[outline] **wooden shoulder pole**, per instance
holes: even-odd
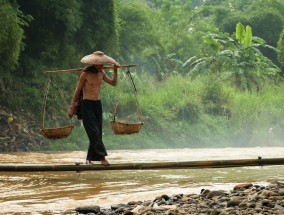
[[[84,69],[85,68],[74,68],[76,69],[60,70],[51,71],[47,71],[44,73],[51,74],[63,73],[78,72]],[[119,68],[124,68],[135,67],[138,65],[134,64],[129,64],[131,65],[123,65],[116,67]],[[105,66],[101,69],[114,69],[114,66]]]

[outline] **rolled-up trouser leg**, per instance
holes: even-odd
[[[83,100],[82,107],[83,124],[89,139],[89,146],[86,160],[95,161],[99,161],[106,156],[107,156],[107,152],[103,143],[102,138],[102,108],[100,100],[95,101],[93,100]]]

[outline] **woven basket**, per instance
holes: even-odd
[[[138,133],[140,130],[143,124],[143,122],[131,123],[122,122],[116,121],[111,121],[111,127],[114,133],[115,134],[119,135],[130,134]]]
[[[72,130],[75,127],[72,125],[70,125],[68,126],[56,128],[42,128],[40,131],[41,134],[46,138],[56,140],[54,139],[59,139],[68,137],[71,134]]]

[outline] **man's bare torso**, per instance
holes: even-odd
[[[75,105],[79,98],[80,93],[82,88],[83,90],[83,99],[94,100],[100,100],[100,93],[102,82],[103,81],[113,86],[116,86],[117,80],[117,67],[120,64],[116,64],[114,68],[114,74],[112,78],[109,78],[107,74],[102,69],[103,65],[97,66],[95,67],[100,71],[97,73],[82,71],[75,90],[74,95],[72,99],[71,104],[68,110],[68,114],[70,118],[71,117],[75,114]]]
[[[94,100],[100,100],[100,92],[103,78],[105,73],[101,71],[99,73],[85,72],[87,73],[85,76],[85,81],[83,85],[83,99]]]

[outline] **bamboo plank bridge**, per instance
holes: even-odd
[[[109,166],[104,166],[100,164],[84,164],[80,163],[68,164],[0,164],[0,172],[31,172],[64,171],[74,171],[78,172],[85,171],[90,171],[113,170],[143,170],[166,169],[188,169],[211,168],[223,168],[261,166],[259,167],[274,165],[284,165],[284,158],[264,158],[258,157],[258,159],[250,159],[228,160],[216,160],[196,161],[174,162],[152,163],[130,163],[112,164]]]

